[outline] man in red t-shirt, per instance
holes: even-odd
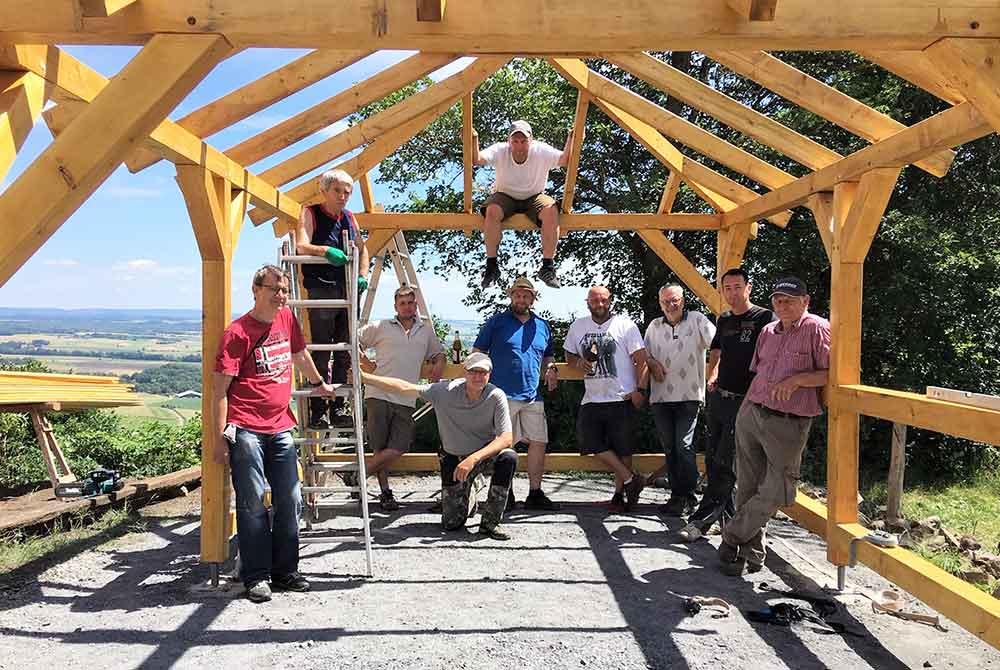
[[[213,380],[213,399],[216,404],[217,433],[225,437],[212,457],[219,463],[230,462],[237,503],[238,540],[241,559],[241,576],[250,600],[262,603],[271,599],[269,581],[275,588],[300,592],[309,590],[309,584],[298,572],[298,526],[301,508],[296,451],[291,433],[296,421],[289,406],[294,364],[312,383],[321,385],[320,393],[333,394],[334,388],[324,382],[307,351],[298,321],[285,305],[289,290],[288,279],[277,266],[266,265],[255,273],[252,289],[255,303],[250,311],[230,324],[224,333],[217,355]],[[272,530],[263,501],[265,478],[271,489],[274,517]]]

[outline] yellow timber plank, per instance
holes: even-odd
[[[748,21],[774,21],[778,0],[726,0],[728,6],[738,15],[742,18]]]
[[[723,311],[724,305],[721,295],[701,274],[676,246],[660,231],[640,230],[636,232],[647,244],[694,294],[717,316]]]
[[[474,172],[475,167],[472,161],[474,123],[473,118],[473,93],[469,92],[462,96],[462,132],[463,154],[463,211],[471,214],[473,206]]]
[[[570,213],[572,208],[576,184],[579,172],[579,165],[585,132],[585,124],[589,106],[589,94],[583,90],[578,91],[573,127],[573,136],[564,184],[564,189],[561,212]]]
[[[953,105],[958,105],[966,101],[965,97],[922,51],[895,51],[879,50],[879,47],[873,47],[869,50],[862,50],[858,52],[861,56],[920,88]]]
[[[106,18],[127,7],[139,0],[79,0],[83,13],[83,18]]]
[[[980,113],[990,121],[996,131],[1000,133],[1000,39],[987,40],[943,39],[925,50],[925,54],[965,97],[976,106]]]
[[[14,161],[16,156],[39,116],[46,101],[46,82],[32,72],[0,72],[0,183],[2,183]]]
[[[788,100],[871,142],[878,142],[906,128],[903,124],[855,99],[764,52],[709,51],[706,55],[735,72],[758,83]],[[948,171],[955,157],[954,151],[945,150],[913,164],[938,177],[944,176]]]

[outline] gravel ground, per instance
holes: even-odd
[[[852,596],[833,618],[858,635],[825,634],[807,626],[786,628],[749,623],[738,610],[757,609],[777,600],[757,590],[760,583],[815,592],[833,580],[822,542],[790,522],[773,521],[767,565],[760,573],[741,579],[726,578],[716,569],[717,536],[688,546],[673,541],[680,521],[659,517],[654,506],[665,498],[664,491],[648,490],[636,515],[608,515],[599,503],[610,496],[610,481],[550,476],[545,488],[565,505],[559,513],[514,512],[505,525],[515,537],[505,544],[466,532],[444,533],[427,507],[435,493],[433,477],[409,477],[394,484],[404,509],[390,515],[373,511],[376,539],[374,579],[363,579],[364,552],[348,545],[310,545],[304,549],[301,567],[314,587],[308,594],[278,593],[270,604],[255,605],[244,599],[237,583],[209,589],[206,568],[198,564],[197,494],[145,508],[151,528],[100,544],[88,543],[0,578],[0,669],[84,667],[159,668],[516,668],[698,668],[727,669],[1000,668],[1000,653],[946,620],[948,632],[874,613],[866,601]],[[718,596],[735,606],[729,618],[714,618],[709,610],[686,616],[682,603],[688,595]],[[850,571],[850,583],[871,589],[891,586],[861,566]],[[514,490],[523,499],[528,481],[518,477]],[[349,527],[349,518],[326,522],[320,527]],[[908,598],[907,609],[930,611]]]

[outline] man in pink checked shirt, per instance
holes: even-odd
[[[777,509],[794,502],[801,461],[813,418],[823,413],[820,394],[828,379],[830,343],[830,324],[828,320],[808,312],[809,298],[805,283],[796,277],[786,277],[778,281],[771,295],[772,306],[778,319],[764,327],[760,334],[750,368],[756,373],[736,419],[737,475],[736,515],[724,526],[719,553],[722,572],[740,577],[745,567],[749,573],[760,571],[764,564],[766,524]]]

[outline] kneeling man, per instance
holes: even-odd
[[[434,405],[441,442],[442,522],[446,530],[455,530],[464,526],[476,507],[475,480],[480,475],[491,476],[489,492],[482,514],[478,533],[500,540],[506,540],[510,537],[500,524],[517,464],[517,453],[512,449],[513,435],[506,394],[489,382],[492,365],[490,358],[482,353],[473,353],[464,360],[465,378],[425,385],[418,385],[395,378],[363,373],[362,378],[365,383],[399,395],[414,398],[418,396]]]

